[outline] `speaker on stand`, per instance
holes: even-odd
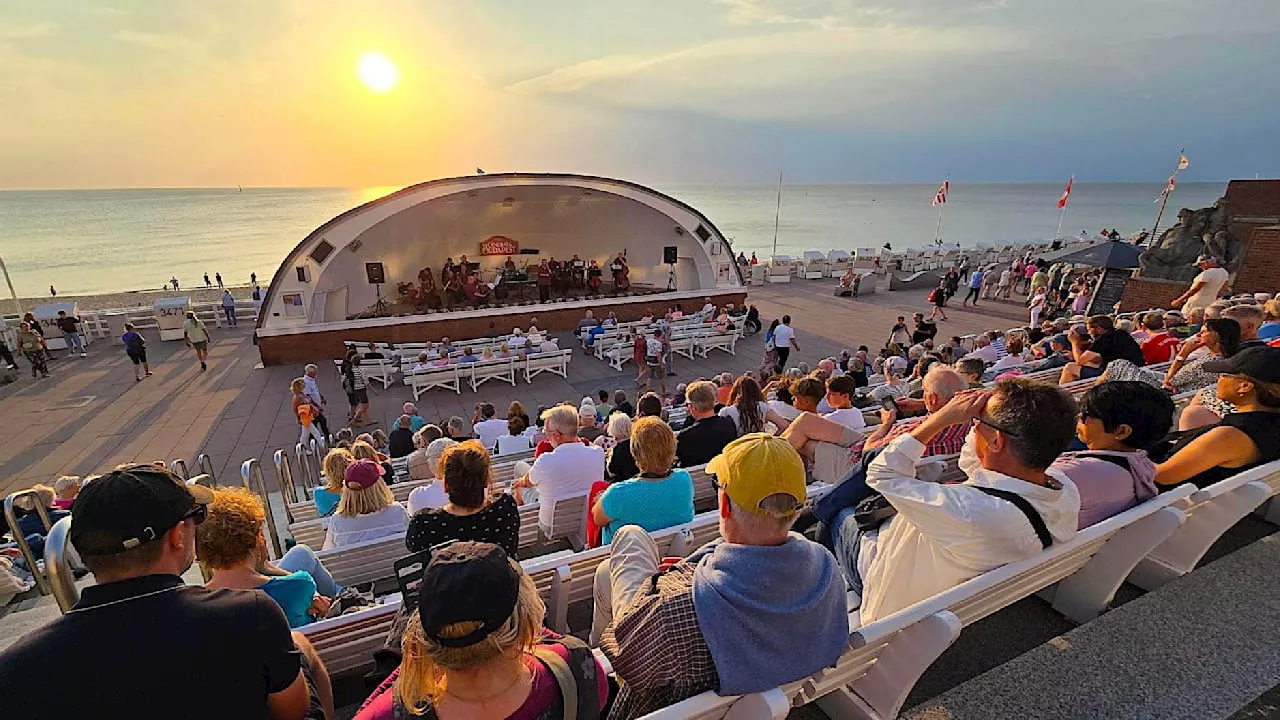
[[[667,291],[676,291],[676,279],[674,267],[677,262],[677,246],[664,246],[663,253],[664,263],[669,265],[668,276]]]
[[[385,268],[382,262],[366,262],[365,266],[368,283],[375,285],[376,299],[374,310],[376,316],[383,316],[387,314],[388,310],[387,305],[381,295],[381,285],[386,282],[385,275]]]

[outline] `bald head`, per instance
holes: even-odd
[[[968,379],[956,371],[939,363],[934,363],[922,381],[926,409],[930,412],[935,412],[951,400],[957,394],[968,388]]]

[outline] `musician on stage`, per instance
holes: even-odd
[[[418,277],[420,284],[420,297],[423,303],[432,308],[437,308],[441,304],[437,294],[437,286],[434,274],[431,268],[427,267],[418,273]]]
[[[490,294],[490,289],[487,284],[481,282],[476,274],[469,274],[464,286],[464,290],[467,301],[474,306],[478,306],[481,304],[487,304]]]
[[[585,279],[586,263],[575,253],[569,263],[572,273],[573,286],[581,288],[585,286]]]
[[[441,275],[441,283],[447,283],[450,275],[453,273],[456,267],[451,257],[449,257],[442,268]]]
[[[588,285],[591,294],[598,294],[602,281],[602,270],[596,260],[592,259],[587,269]]]
[[[553,275],[547,259],[543,259],[537,269],[537,283],[541,302],[548,302],[550,298]]]
[[[460,276],[462,272],[456,267],[449,269],[449,274],[444,283],[444,293],[446,301],[451,310],[455,302],[460,302],[466,299],[463,290],[463,282]]]
[[[511,256],[507,256],[506,260],[504,264],[504,270],[512,272],[516,270],[517,266]]]
[[[470,275],[473,269],[465,254],[460,256],[459,266],[461,270],[463,279]]]
[[[619,252],[616,257],[610,265],[610,267],[616,291],[623,291],[629,289],[629,269],[623,252]]]

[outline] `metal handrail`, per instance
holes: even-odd
[[[201,485],[211,489],[215,487],[215,483],[212,477],[206,474],[201,474],[186,481],[186,485]],[[206,584],[211,580],[212,574],[208,567],[199,557],[199,546],[197,541],[196,554],[196,558],[203,580]]]
[[[289,523],[294,523],[294,518],[290,508],[291,504],[298,502],[293,479],[292,469],[287,455],[283,449],[279,449],[272,455],[278,483],[284,497],[286,518]]]
[[[196,463],[201,473],[209,476],[212,482],[211,487],[217,487],[217,477],[214,471],[210,457],[204,452],[197,454]]]
[[[186,480],[187,485],[200,485],[207,488],[212,489],[216,487],[216,483],[210,475],[202,473]]]
[[[315,468],[314,457],[309,450],[309,446],[302,443],[296,443],[294,450],[294,456],[298,463],[300,475],[302,476],[304,488],[309,487],[313,487],[317,484],[318,468]]]
[[[64,517],[54,524],[46,536],[44,555],[45,566],[52,592],[63,615],[70,611],[78,601],[80,596],[68,557],[68,549],[70,548],[69,533],[73,517]]]
[[[6,497],[4,504],[4,515],[22,555],[26,562],[29,570],[35,579],[41,595],[48,595],[52,592],[49,581],[41,571],[38,562],[18,525],[18,520],[14,507],[15,501],[23,497],[30,496],[34,499],[34,506],[43,524],[46,536],[51,529],[52,524],[47,511],[35,490],[30,488],[12,493]]]
[[[175,459],[170,462],[169,467],[172,472],[177,475],[185,481],[190,477],[189,471],[185,460],[181,459]]]
[[[324,483],[323,474],[323,469],[324,459],[328,452],[328,447],[326,442],[311,438],[309,442],[309,447],[312,457],[312,462],[313,476],[305,491],[309,499],[312,499],[312,492],[314,487],[318,487]]]
[[[264,506],[266,523],[274,555],[271,559],[280,559],[283,555],[275,521],[260,464],[256,458],[251,458],[242,463],[241,474],[245,487],[260,497]]]

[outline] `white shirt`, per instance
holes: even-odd
[[[530,434],[527,429],[526,432],[516,436],[506,435],[499,436],[496,441],[496,456],[507,455],[529,450],[532,446],[530,440]]]
[[[947,590],[986,571],[1036,555],[1044,549],[1026,517],[1013,503],[977,491],[968,486],[996,487],[1023,495],[1040,514],[1055,543],[1071,541],[1076,532],[1080,502],[1078,489],[1066,475],[1053,468],[1046,473],[1062,485],[1058,491],[982,468],[974,451],[972,430],[961,452],[958,465],[969,478],[962,484],[942,484],[915,479],[915,467],[924,453],[924,445],[908,434],[891,441],[868,466],[867,486],[883,494],[899,513],[880,529],[874,541],[874,556],[864,576],[864,595],[859,616],[864,625]]]
[[[866,427],[865,418],[862,411],[856,408],[845,408],[834,410],[822,416],[827,419],[855,430],[860,430]]]
[[[997,372],[1007,369],[1017,367],[1023,365],[1026,361],[1019,355],[1008,355],[995,362],[990,368],[990,370]]]
[[[309,375],[304,374],[303,378],[304,384],[304,396],[318,407],[322,405],[322,399],[316,378]]]
[[[793,420],[800,415],[800,411],[793,406],[779,400],[773,400],[767,402],[768,407],[785,419],[789,421]]]
[[[962,359],[973,358],[978,358],[982,359],[984,363],[989,364],[995,363],[998,359],[998,351],[993,345],[988,345],[983,347],[978,348],[971,352],[965,355]]]
[[[604,452],[601,448],[585,445],[575,440],[558,445],[553,451],[544,453],[535,460],[529,472],[531,481],[539,490],[539,524],[546,528],[552,527],[553,509],[556,500],[587,494],[594,482],[603,480],[605,464]]]
[[[473,429],[482,446],[488,451],[492,451],[496,443],[498,437],[507,433],[508,429],[508,421],[504,419],[498,419],[496,417],[479,422],[474,425]]]
[[[557,341],[554,339],[547,339],[539,345],[539,352],[546,353],[555,352],[559,350]]]
[[[744,430],[742,426],[740,413],[737,406],[729,405],[722,408],[718,414],[723,417],[727,417],[733,420],[739,434],[743,434]],[[758,407],[762,419],[765,418],[770,408],[766,403],[761,402]]]
[[[442,507],[449,502],[441,479],[435,479],[427,484],[413,489],[408,498],[409,515],[413,515],[424,509],[430,508],[434,509]]]
[[[1198,283],[1204,283],[1203,287],[1186,300],[1181,310],[1184,316],[1189,313],[1192,308],[1205,308],[1212,304],[1217,298],[1219,293],[1229,278],[1229,274],[1224,268],[1214,267],[1202,271],[1192,281],[1193,286]]]
[[[408,525],[409,516],[404,506],[395,503],[375,513],[357,516],[353,518],[335,514],[329,518],[328,528],[322,549],[329,549],[405,533]]]
[[[793,329],[788,325],[784,324],[780,324],[774,331],[773,339],[776,347],[781,348],[788,348],[792,347],[793,341],[795,334]]]
[[[523,335],[512,335],[507,342],[509,348],[514,349],[521,348],[528,344],[529,341],[527,337]]]
[[[1005,287],[1010,285],[1012,277],[1012,271],[1006,268],[1001,274],[998,282],[998,286]]]

